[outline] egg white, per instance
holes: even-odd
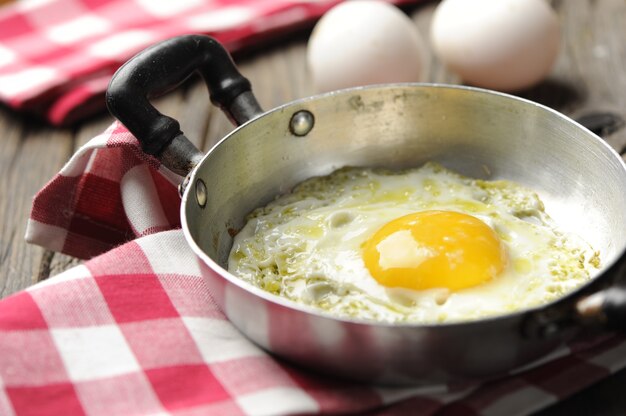
[[[397,172],[359,168],[344,168],[324,177],[308,179],[290,193],[251,213],[246,224],[236,237],[229,258],[228,268],[231,273],[267,291],[297,302],[317,307],[335,315],[388,322],[436,323],[469,320],[506,313],[542,304],[562,296],[590,279],[599,266],[599,254],[578,237],[559,230],[545,212],[542,202],[534,192],[512,182],[475,180],[461,176],[432,162],[419,168]],[[471,288],[452,292],[444,288],[417,291],[382,286],[371,276],[362,259],[362,244],[384,224],[399,217],[422,210],[447,210],[465,213],[481,219],[495,231],[506,247],[508,258],[507,268],[493,280]]]

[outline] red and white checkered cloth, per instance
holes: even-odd
[[[132,55],[149,45],[174,36],[190,33],[209,33],[232,51],[254,45],[269,37],[290,33],[297,28],[309,24],[341,0],[84,0],[23,0],[0,9],[0,100],[15,108],[42,115],[55,125],[71,123],[104,107],[103,94],[114,71]],[[385,0],[398,5],[412,3],[417,0]]]
[[[273,358],[243,337],[217,308],[200,274],[199,264],[185,242],[177,217],[179,201],[173,182],[177,180],[155,160],[143,155],[135,138],[117,123],[85,145],[36,197],[27,232],[29,241],[74,255],[86,258],[129,240],[133,240],[0,302],[0,415],[84,414],[96,415],[164,414],[191,415],[195,414],[250,415],[307,413],[335,414],[346,413],[389,415],[413,414],[432,415],[522,415],[546,407],[626,367],[626,338],[615,335],[576,341],[562,348],[539,364],[496,381],[480,385],[397,388],[382,388],[341,382],[303,372]]]

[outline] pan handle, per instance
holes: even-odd
[[[162,114],[148,101],[175,88],[197,71],[207,84],[213,104],[221,108],[233,123],[240,125],[255,117],[263,112],[252,92],[250,82],[240,74],[227,51],[213,38],[202,35],[184,35],[161,42],[140,52],[132,58],[113,75],[106,93],[106,102],[110,113],[120,121],[139,141],[145,153],[155,156],[169,169],[182,176],[186,176],[202,158],[203,154],[189,141],[181,131],[179,122],[172,118]]]
[[[618,331],[626,334],[626,256],[624,256],[592,281],[580,294],[567,297],[556,303],[526,314],[522,322],[521,330],[523,335],[528,338],[543,338],[556,336],[567,329],[584,327],[589,329],[600,330]]]
[[[595,326],[599,326],[611,330],[617,330],[626,333],[626,288],[623,283],[614,283],[614,286],[609,287],[583,297],[575,302],[575,313],[577,320],[587,324],[590,323]],[[624,125],[624,121],[616,114],[603,112],[595,112],[581,116],[576,120],[594,133],[602,137],[618,130]],[[623,268],[613,273],[619,280],[626,276],[626,272]]]
[[[576,311],[580,320],[604,327],[611,330],[618,330],[626,333],[626,288],[619,286],[613,286],[585,297],[576,302]]]
[[[524,338],[546,338],[556,336],[569,329],[585,327],[589,329],[598,330],[618,331],[626,334],[626,288],[622,285],[615,285],[600,290],[588,292],[572,301],[566,300],[557,304],[527,314],[522,321],[521,329]]]

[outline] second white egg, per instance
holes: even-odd
[[[368,0],[357,0],[342,3],[328,11],[320,20],[315,27],[308,43],[307,58],[309,68],[315,88],[318,92],[322,92],[363,85],[400,82],[416,82],[422,80],[424,72],[423,64],[426,47],[414,23],[401,10],[387,3]]]
[[[542,80],[551,70],[558,54],[559,44],[559,26],[557,16],[545,0],[443,0],[436,9],[431,28],[431,42],[435,53],[447,67],[457,74],[466,82],[476,86],[505,91],[516,91],[532,86]]]

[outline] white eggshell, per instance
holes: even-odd
[[[544,78],[550,71],[558,55],[560,32],[557,16],[545,0],[443,0],[436,9],[431,26],[431,42],[435,53],[444,64],[466,82],[477,86],[505,91],[514,91],[530,87]]]
[[[426,47],[415,25],[402,11],[387,3],[368,0],[357,0],[341,3],[330,10],[322,17],[315,27],[308,43],[307,58],[309,68],[315,88],[320,92],[370,84],[420,81],[423,73],[422,62]]]

